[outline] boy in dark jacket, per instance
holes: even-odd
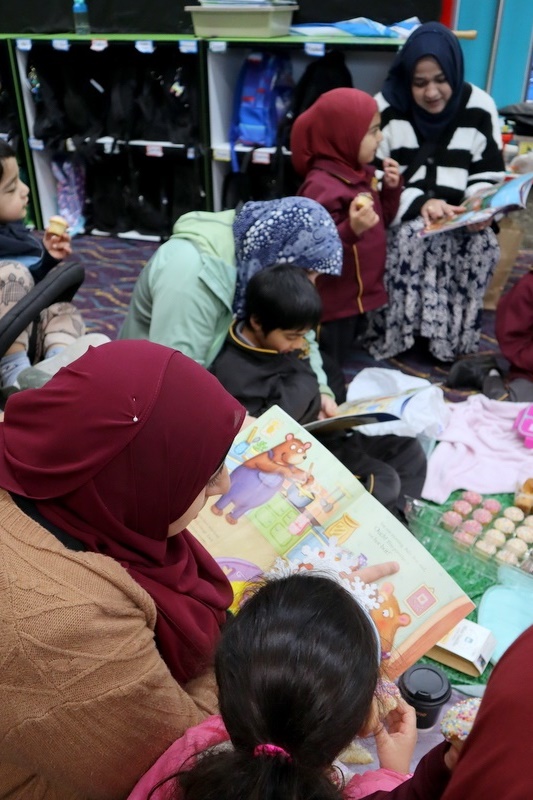
[[[277,405],[303,425],[318,418],[320,409],[320,394],[317,379],[310,366],[304,336],[317,325],[321,314],[321,300],[306,271],[290,265],[281,264],[262,270],[251,278],[247,287],[244,319],[233,321],[223,348],[210,369],[227,390],[243,404],[251,416],[258,416],[273,405]],[[381,503],[398,516],[403,512],[406,496],[419,497],[425,479],[426,461],[422,448],[416,439],[392,435],[368,436],[351,429],[347,432],[316,436],[347,468],[351,470]]]

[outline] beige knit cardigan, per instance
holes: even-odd
[[[139,777],[178,736],[217,709],[213,671],[181,688],[172,677],[154,645],[155,605],[150,597],[115,560],[99,554],[69,551],[53,536],[19,510],[7,493],[0,489],[0,798],[35,800],[117,800],[126,796]]]

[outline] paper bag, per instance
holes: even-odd
[[[485,293],[483,304],[484,310],[495,310],[500,297],[514,265],[523,239],[523,231],[518,222],[510,217],[506,217],[499,222],[500,230],[498,237],[500,248],[500,259],[495,268],[493,275]]]

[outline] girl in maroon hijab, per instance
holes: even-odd
[[[317,284],[323,303],[323,311],[320,346],[342,366],[360,330],[363,312],[381,307],[388,302],[383,282],[386,241],[385,229],[397,212],[401,189],[401,183],[397,161],[386,159],[381,191],[379,190],[374,168],[370,166],[381,138],[380,116],[376,102],[369,94],[353,88],[338,88],[322,94],[309,109],[297,117],[292,129],[291,140],[292,159],[295,170],[305,179],[297,194],[319,201],[329,212],[335,221],[343,246],[343,268],[341,277],[319,276]]]
[[[112,342],[90,350],[42,388],[18,393],[8,400],[4,424],[0,424],[0,502],[0,661],[3,665],[0,734],[0,788],[9,786],[14,794],[34,785],[66,797],[70,792],[102,799],[122,796],[169,743],[215,708],[210,662],[233,591],[216,563],[185,528],[211,496],[225,491],[229,482],[223,459],[244,418],[244,410],[203,367],[170,348],[141,340]]]

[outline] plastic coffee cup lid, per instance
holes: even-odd
[[[451,695],[451,685],[446,675],[439,668],[423,664],[416,664],[408,669],[399,679],[399,688],[404,697],[408,697],[417,702],[433,704],[445,703]]]

